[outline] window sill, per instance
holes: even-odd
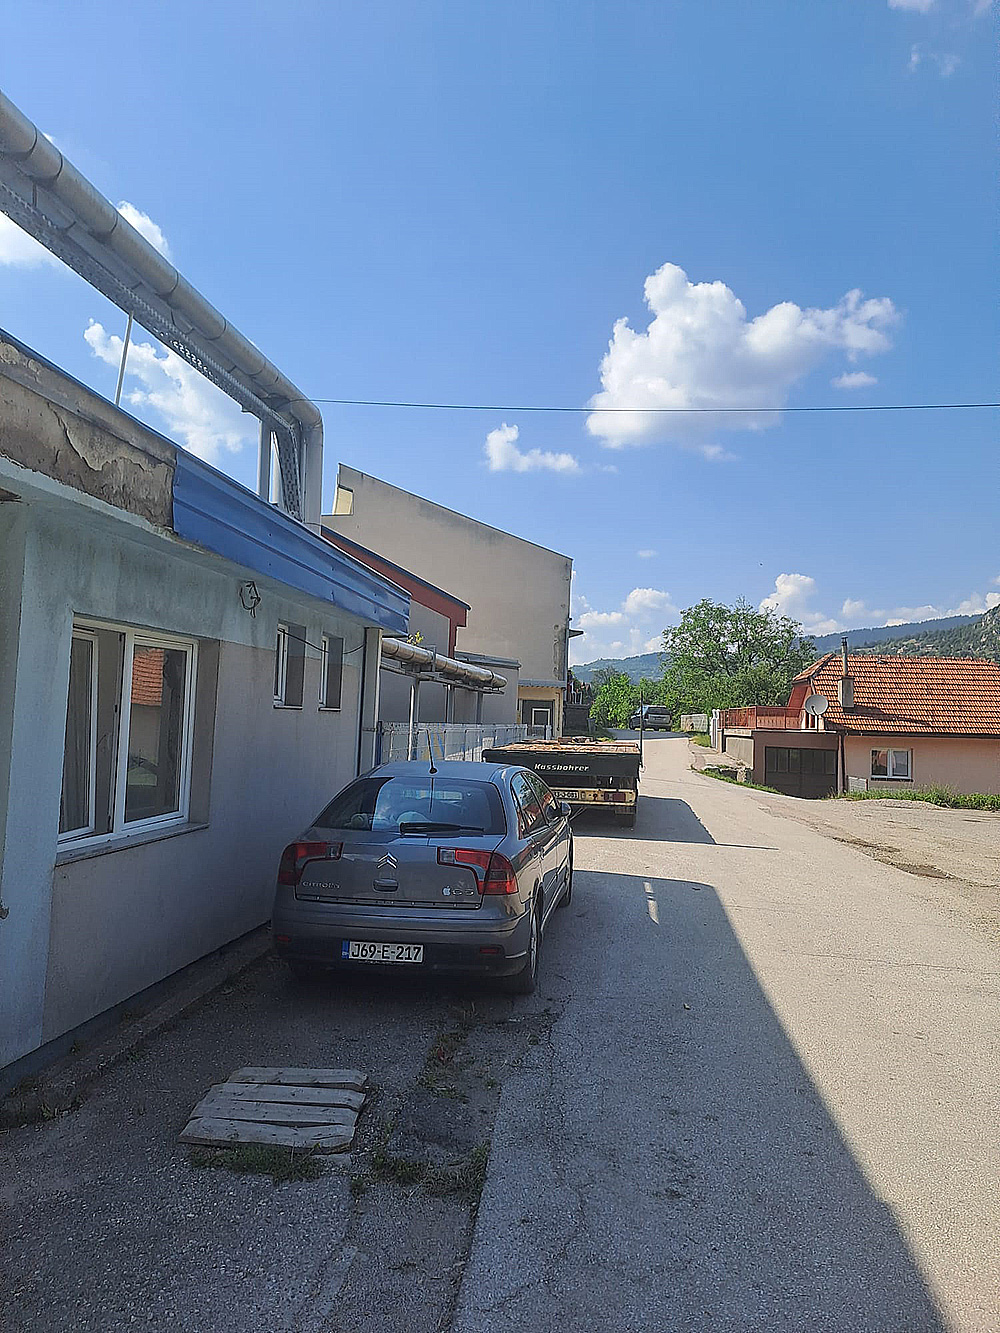
[[[275,700],[273,706],[275,710],[290,711],[302,711],[304,705],[300,704],[293,704],[285,703]]]
[[[341,706],[319,705],[318,710],[319,712],[334,713],[340,713],[342,710]]]
[[[185,822],[143,830],[132,834],[123,834],[107,841],[89,842],[63,846],[57,852],[55,863],[57,867],[78,861],[92,858],[207,829],[209,825],[205,823]]]

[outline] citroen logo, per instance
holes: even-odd
[[[381,872],[385,870],[397,870],[397,859],[391,854],[385,854],[379,861],[377,865],[377,870]]]

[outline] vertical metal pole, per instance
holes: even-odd
[[[133,316],[129,311],[118,378],[114,402],[116,407],[120,405],[120,399],[121,395],[132,326],[133,322]]]
[[[261,420],[259,440],[258,479],[258,495],[270,503],[271,493],[272,437],[272,431],[270,425]]]
[[[411,760],[415,758],[416,730],[419,719],[419,697],[420,677],[414,676],[411,683],[407,759]]]
[[[476,715],[475,720],[477,725],[482,725],[483,697],[483,691],[481,690],[476,692]]]

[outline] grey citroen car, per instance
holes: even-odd
[[[406,967],[434,973],[457,972],[500,978],[508,990],[526,995],[535,989],[541,938],[555,907],[568,905],[572,892],[573,844],[568,805],[558,802],[544,782],[527,769],[496,764],[442,760],[433,771],[425,760],[379,766],[343,789],[281,856],[272,919],[275,948],[298,975],[324,968]]]

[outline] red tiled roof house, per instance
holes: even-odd
[[[895,790],[941,784],[961,793],[1000,793],[1000,664],[981,659],[861,655],[826,654],[795,678],[787,707],[725,710],[720,717],[721,748],[753,769],[753,780],[796,795],[821,796],[861,787]],[[820,711],[805,711],[806,699],[821,696]]]

